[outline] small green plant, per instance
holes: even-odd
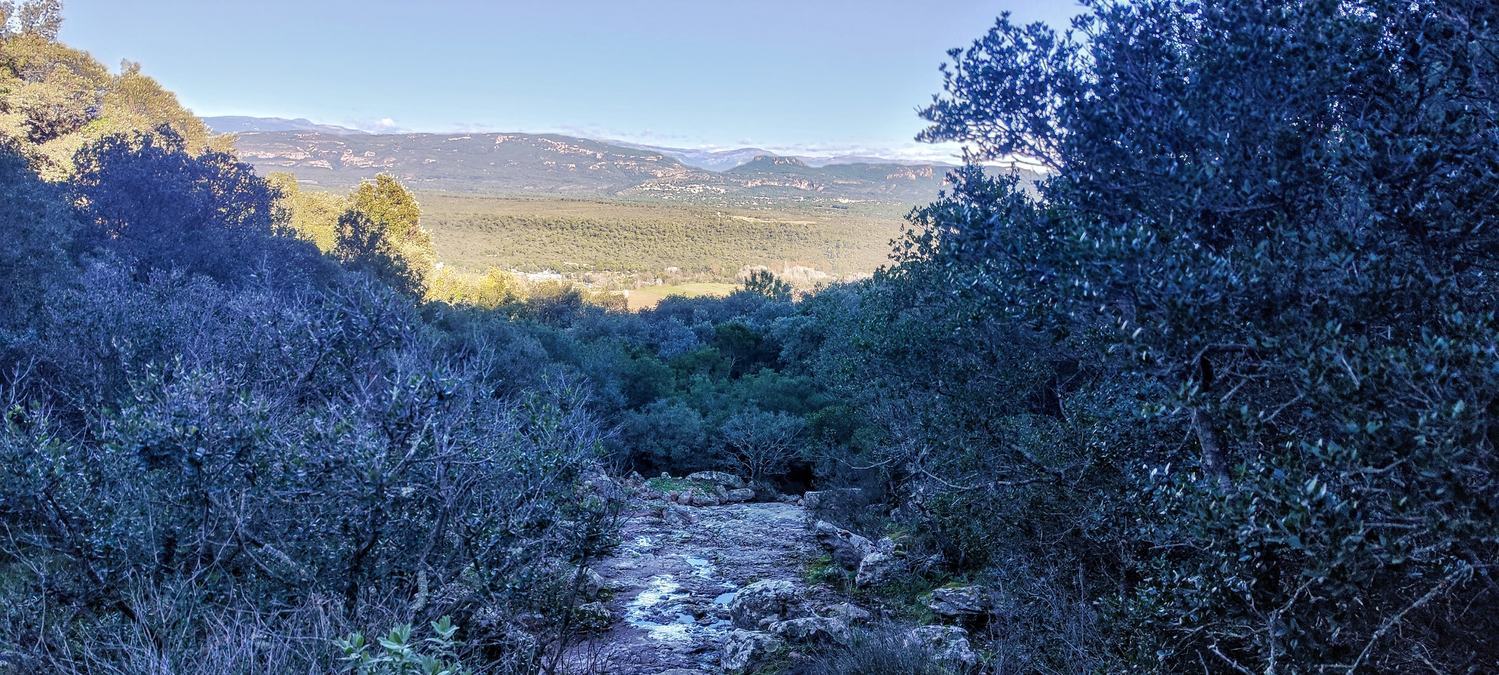
[[[824,584],[842,589],[848,584],[847,574],[832,560],[831,556],[826,554],[807,562],[804,569],[803,577],[810,584]]]
[[[693,490],[702,493],[710,494],[714,492],[713,484],[706,482],[673,477],[656,477],[648,480],[647,484],[650,488],[663,493],[678,493]]]
[[[459,628],[445,615],[440,620],[429,623],[434,636],[413,642],[413,627],[409,623],[396,626],[386,636],[377,638],[372,646],[362,633],[353,633],[335,642],[342,651],[345,671],[365,675],[464,675],[469,672],[458,659],[456,651],[461,644],[453,638]]]

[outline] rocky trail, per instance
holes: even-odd
[[[859,536],[812,520],[801,499],[766,502],[739,501],[749,492],[735,489],[737,479],[719,473],[717,487],[674,493],[639,489],[622,523],[622,543],[610,556],[593,566],[600,599],[581,608],[585,623],[593,630],[567,653],[565,672],[631,675],[737,673],[780,669],[794,664],[805,651],[846,644],[859,624],[870,622],[874,615],[826,585],[806,582],[808,566],[831,554],[834,561],[852,561],[894,553]],[[962,665],[973,660],[965,639],[945,627],[927,627],[941,630],[921,639]]]

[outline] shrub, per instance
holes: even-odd
[[[68,599],[77,613],[70,624],[52,624],[23,607],[9,614],[5,633],[51,654],[91,631],[128,631],[151,622],[135,597],[144,586],[185,585],[202,597],[225,597],[261,609],[293,604],[313,593],[334,598],[350,618],[394,601],[433,612],[513,614],[547,608],[562,598],[545,584],[516,581],[549,576],[558,560],[585,560],[604,543],[613,496],[582,492],[580,477],[600,458],[599,432],[580,389],[562,380],[514,396],[496,397],[487,355],[446,354],[407,302],[385,290],[357,284],[298,302],[279,293],[228,289],[205,280],[161,275],[143,284],[100,272],[119,293],[78,295],[79,314],[59,306],[55,320],[76,326],[39,344],[36,373],[77,370],[43,389],[24,379],[4,387],[11,404],[0,437],[0,511],[13,536],[0,549],[6,567],[28,571],[11,579],[9,592],[30,598],[45,593]],[[71,409],[71,401],[113,400],[105,409]]]
[[[928,652],[909,644],[902,632],[892,629],[855,632],[853,641],[848,646],[835,648],[814,658],[803,671],[813,675],[949,675],[955,671],[939,662]]]
[[[732,459],[752,484],[765,486],[770,479],[782,476],[798,453],[796,443],[806,424],[801,419],[781,412],[766,412],[755,409],[749,409],[732,415],[725,420],[720,431]]]
[[[385,636],[368,641],[362,633],[353,633],[338,640],[336,644],[343,653],[342,659],[347,670],[362,675],[464,675],[468,671],[457,658],[458,641],[454,637],[458,630],[449,617],[445,616],[430,624],[431,636],[414,641],[412,624],[402,624],[395,627]]]
[[[275,280],[304,278],[316,263],[316,249],[293,238],[276,236],[273,217],[274,191],[233,155],[213,150],[191,155],[186,142],[169,126],[152,133],[116,134],[82,148],[74,159],[76,175],[69,185],[87,230],[86,244],[106,248],[144,269],[164,269],[206,275],[221,281],[240,281],[258,273]]]
[[[702,415],[679,400],[663,399],[652,402],[643,409],[625,414],[620,438],[641,470],[651,473],[662,471],[680,475],[696,471],[718,468],[719,461],[711,452],[707,452],[707,430]]]

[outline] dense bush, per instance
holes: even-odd
[[[490,668],[528,672],[567,644],[576,571],[609,544],[618,497],[599,476],[606,430],[583,372],[548,353],[536,337],[550,330],[459,307],[419,304],[422,235],[411,197],[388,179],[345,211],[362,226],[346,228],[326,259],[295,231],[294,213],[276,205],[276,191],[230,154],[196,150],[172,128],[112,136],[82,146],[63,185],[46,184],[34,172],[49,165],[8,148],[0,158],[7,252],[0,260],[7,300],[0,325],[0,523],[1,662],[50,671],[325,672],[336,667],[335,637],[450,614],[463,622],[466,656],[480,655]]]
[[[23,592],[69,597],[93,614],[118,613],[136,623],[147,620],[130,595],[146,586],[184,587],[201,596],[267,610],[298,605],[319,594],[338,598],[346,617],[398,597],[427,607],[442,603],[425,597],[445,588],[444,611],[527,610],[535,599],[513,590],[514,580],[574,558],[609,505],[578,497],[579,476],[597,461],[598,435],[579,392],[563,384],[515,395],[499,395],[495,358],[448,352],[403,299],[361,282],[301,299],[261,288],[231,290],[200,277],[158,274],[144,283],[133,282],[117,267],[101,262],[82,278],[80,287],[58,298],[28,356],[34,371],[73,372],[74,377],[9,381],[1,503],[11,535],[4,552],[11,564],[45,571],[46,584]],[[71,637],[63,626],[30,625],[25,605],[13,605],[9,634],[52,650]],[[24,396],[47,387],[50,396]]]
[[[70,177],[77,150],[109,136],[134,132],[154,133],[158,128],[170,128],[195,155],[208,148],[227,149],[226,138],[211,136],[203,122],[180,105],[176,97],[127,61],[116,76],[86,52],[74,49],[55,41],[61,24],[61,3],[57,0],[33,0],[0,3],[0,133],[17,146],[43,176],[52,180]]]
[[[1078,562],[1082,595],[1107,607],[1108,658],[1150,668],[1313,669],[1484,669],[1496,661],[1491,640],[1496,517],[1493,415],[1498,394],[1493,229],[1499,161],[1495,103],[1494,10],[1489,2],[1098,2],[1071,34],[1002,22],[969,50],[954,51],[945,93],[927,111],[929,139],[965,141],[980,160],[1021,154],[1055,169],[1036,194],[972,167],[959,173],[951,196],[921,212],[889,285],[930,291],[940,309],[926,310],[922,296],[899,299],[881,334],[899,345],[921,339],[924,311],[959,313],[936,337],[943,350],[896,367],[895,385],[916,412],[888,425],[901,492],[923,528],[948,543],[945,557],[954,570],[1017,569],[1040,552],[994,532],[943,531],[944,523],[994,522],[1049,543],[1046,559]]]
[[[113,135],[80,150],[74,160],[76,174],[68,184],[86,226],[85,243],[114,252],[145,269],[172,269],[222,280],[242,279],[257,273],[275,279],[305,275],[316,263],[313,248],[277,234],[273,211],[273,189],[233,155],[212,151],[192,155],[183,139],[169,126],[150,134]]]
[[[39,309],[43,290],[67,273],[65,252],[78,225],[61,189],[39,180],[19,152],[8,145],[0,144],[0,222],[4,222],[7,245],[0,249],[0,270],[4,270],[7,283],[0,285],[0,331]]]
[[[953,671],[922,650],[912,646],[898,630],[882,630],[857,633],[850,644],[833,649],[817,657],[805,672],[815,675],[945,675]]]

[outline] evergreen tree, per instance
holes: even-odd
[[[436,255],[430,233],[420,224],[420,207],[409,191],[390,174],[382,173],[372,180],[363,182],[350,198],[351,210],[366,218],[389,239],[392,254],[400,257],[404,268],[419,289],[424,287],[436,264]]]

